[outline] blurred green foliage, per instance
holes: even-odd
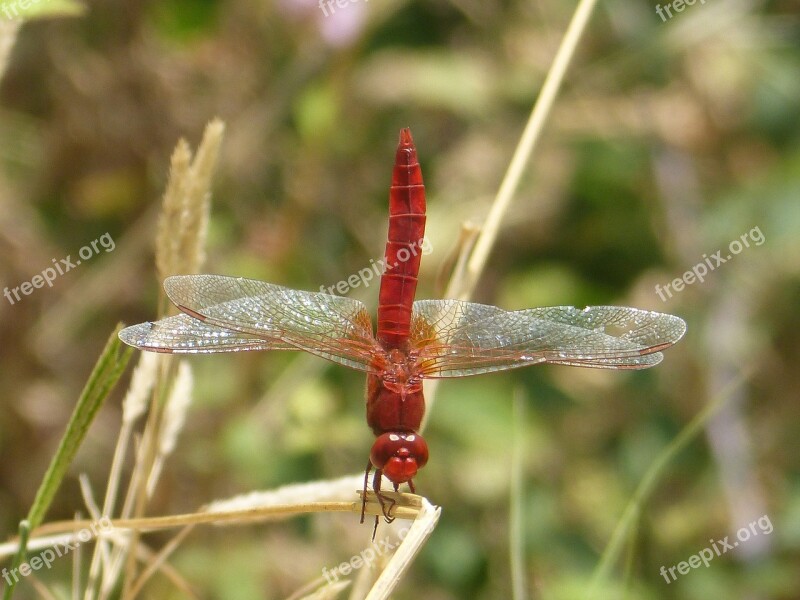
[[[508,515],[512,447],[524,443],[525,566],[532,597],[579,598],[633,491],[656,456],[735,374],[749,365],[754,375],[731,398],[726,412],[669,467],[639,521],[626,584],[622,564],[602,597],[668,598],[796,598],[800,583],[800,407],[797,402],[800,337],[800,117],[800,41],[796,2],[695,4],[663,24],[651,3],[617,0],[598,7],[474,298],[510,309],[549,304],[623,304],[680,314],[689,323],[689,334],[655,370],[633,373],[542,367],[441,384],[426,434],[432,459],[417,480],[417,490],[444,509],[439,526],[396,594],[398,598],[509,598]],[[311,0],[121,2],[90,3],[80,19],[38,20],[23,26],[0,88],[0,284],[13,288],[107,231],[118,245],[13,305],[0,298],[0,526],[10,536],[28,507],[94,360],[115,323],[154,319],[157,293],[152,252],[156,216],[172,148],[182,135],[195,145],[207,121],[218,115],[227,125],[215,188],[207,272],[253,277],[312,291],[338,282],[383,254],[391,162],[400,126],[414,131],[429,195],[428,235],[435,251],[423,261],[418,297],[440,297],[461,222],[484,218],[571,14],[573,2],[350,2],[326,18]],[[212,500],[287,483],[342,476],[362,470],[372,438],[363,417],[363,377],[307,356],[260,355],[192,358],[197,381],[195,402],[151,509],[155,515],[186,512]],[[364,548],[371,532],[350,516],[323,516],[250,528],[197,528],[171,561],[206,598],[281,598]],[[52,510],[53,518],[69,518],[82,506],[76,475],[85,471],[100,496],[119,426],[118,402],[102,410]],[[667,585],[660,573],[766,513],[775,529]],[[654,292],[757,226],[766,237],[663,303]],[[513,439],[511,397],[519,389],[529,403],[524,440]],[[155,578],[150,597],[178,597],[166,580]],[[64,585],[70,568],[59,564],[42,579]],[[378,286],[352,292],[375,308]]]

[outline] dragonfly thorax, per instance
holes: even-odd
[[[386,388],[403,395],[421,390],[421,382],[416,365],[416,357],[408,354],[397,349],[393,349],[386,354],[387,361],[381,378],[383,383]]]

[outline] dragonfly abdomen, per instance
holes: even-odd
[[[410,131],[404,128],[400,134],[400,141],[397,150],[390,192],[389,227],[385,255],[385,271],[381,279],[378,310],[377,337],[386,349],[402,348],[408,340],[412,307],[416,290],[426,218],[425,190],[416,150]]]

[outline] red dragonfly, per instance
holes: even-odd
[[[413,477],[428,461],[428,446],[419,431],[425,409],[422,382],[428,378],[461,377],[543,363],[615,369],[644,369],[660,363],[663,350],[679,340],[687,327],[682,319],[668,314],[615,306],[537,308],[508,312],[493,306],[447,299],[414,301],[426,219],[425,192],[416,150],[409,128],[401,131],[391,184],[388,236],[385,252],[386,271],[381,276],[376,334],[364,304],[354,299],[317,292],[301,291],[250,279],[205,274],[172,276],[163,281],[166,294],[184,314],[129,327],[118,334],[125,343],[147,351],[188,354],[264,350],[302,350],[367,374],[366,410],[368,423],[376,436],[365,473],[364,492],[372,469],[376,469],[372,483],[386,519],[391,519],[381,494],[381,474],[393,483],[395,491],[405,482],[414,493]]]

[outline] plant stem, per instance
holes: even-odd
[[[598,590],[598,586],[608,577],[611,567],[617,559],[621,551],[623,541],[640,516],[642,507],[655,488],[660,476],[667,466],[705,426],[713,414],[722,407],[736,389],[747,381],[753,371],[749,370],[743,372],[716,396],[681,431],[653,462],[643,477],[628,504],[614,531],[592,576],[586,598],[592,598]]]
[[[477,242],[467,265],[466,275],[460,289],[449,289],[445,297],[465,300],[470,297],[484,268],[497,236],[500,224],[518,187],[523,172],[530,160],[534,149],[539,139],[577,45],[585,29],[597,0],[581,0],[574,14],[546,77],[544,83],[510,163]]]

